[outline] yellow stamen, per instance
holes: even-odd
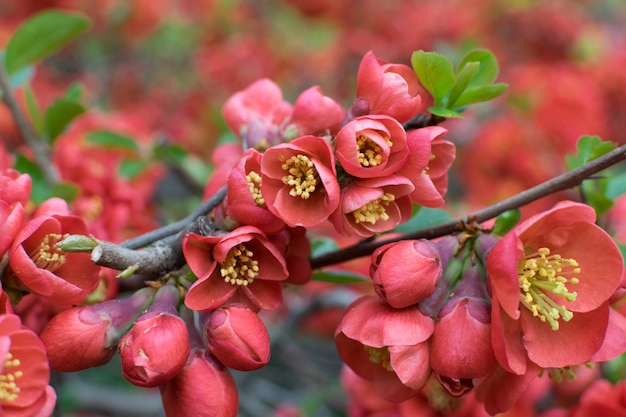
[[[364,349],[368,352],[370,356],[369,359],[371,362],[376,363],[381,365],[388,371],[394,371],[390,363],[390,355],[389,351],[387,347],[377,348],[371,347],[363,344]]]
[[[266,203],[261,193],[261,189],[262,179],[260,175],[254,171],[252,171],[245,177],[251,194],[257,206],[262,206]]]
[[[298,196],[303,199],[308,199],[313,192],[314,192],[319,181],[319,176],[311,160],[305,155],[299,154],[291,157],[282,164],[282,169],[287,171],[288,175],[285,175],[282,179],[283,183],[292,187],[289,194],[294,197]]]
[[[564,259],[558,254],[550,255],[550,250],[544,247],[539,249],[536,253],[529,254],[518,262],[518,274],[521,304],[527,308],[542,321],[550,324],[553,330],[559,330],[559,318],[568,321],[573,317],[573,313],[566,309],[565,305],[559,305],[545,293],[549,292],[563,298],[568,302],[575,300],[577,296],[576,292],[570,292],[565,284],[576,284],[580,281],[575,277],[566,278],[564,275],[579,274],[581,270],[574,259]]]
[[[20,389],[16,382],[20,378],[23,376],[23,372],[19,370],[13,370],[13,368],[19,367],[21,364],[20,360],[16,358],[9,352],[5,360],[3,373],[0,376],[0,403],[5,403],[14,401],[19,397]]]
[[[381,147],[378,145],[368,137],[363,135],[357,135],[356,142],[356,147],[360,164],[364,167],[374,167],[380,164],[382,161]],[[393,144],[388,138],[384,138],[391,148]]]
[[[385,207],[395,200],[395,195],[386,192],[382,197],[365,204],[358,209],[352,212],[356,224],[365,222],[375,224],[379,219],[385,221],[389,219],[389,215],[385,212]]]
[[[220,273],[224,280],[224,281],[233,285],[239,285],[246,286],[252,283],[258,275],[259,268],[257,260],[252,259],[253,253],[242,244],[239,244],[230,250],[224,262],[220,264]]]
[[[63,251],[56,246],[56,243],[68,237],[68,233],[63,235],[55,233],[52,233],[45,236],[38,247],[33,250],[29,255],[37,267],[42,269],[46,269],[52,272],[56,270],[66,262],[66,258]]]

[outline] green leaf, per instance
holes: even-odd
[[[605,195],[610,198],[614,199],[626,193],[626,171],[620,173],[616,175],[612,175],[608,177],[608,182],[606,191]]]
[[[46,111],[45,118],[45,123],[47,136],[50,142],[53,142],[65,129],[71,122],[75,118],[86,110],[81,104],[66,98],[59,98],[54,101]]]
[[[51,192],[51,196],[58,197],[63,199],[68,202],[72,202],[78,195],[79,189],[77,185],[70,183],[64,182],[62,183],[58,183],[53,186]]]
[[[463,118],[464,116],[460,113],[456,111],[442,107],[431,107],[427,109],[431,113],[435,115],[447,118]]]
[[[444,210],[432,208],[420,207],[420,209],[405,223],[397,227],[392,231],[399,233],[407,233],[432,227],[451,220],[450,214]]]
[[[478,70],[480,65],[478,62],[469,62],[463,66],[461,70],[456,76],[456,80],[450,91],[448,98],[447,96],[446,108],[450,109],[454,109],[456,101],[469,85],[472,79]]]
[[[52,54],[88,29],[90,25],[88,18],[82,14],[55,10],[46,10],[32,17],[20,26],[9,41],[6,50],[6,68],[9,75]]]
[[[484,49],[476,49],[466,54],[459,64],[458,68],[462,68],[469,63],[479,63],[479,69],[471,81],[470,86],[475,87],[486,86],[492,83],[496,78],[499,72],[497,61],[492,52]]]
[[[120,134],[110,131],[106,131],[94,131],[87,135],[86,140],[91,143],[111,148],[116,148],[134,150],[138,150],[139,148],[136,142],[133,138]]]
[[[594,208],[598,216],[603,214],[613,206],[613,200],[605,195],[604,193],[586,190],[585,190],[584,194],[586,199],[586,202]]]
[[[327,271],[317,272],[312,275],[312,280],[332,283],[337,284],[347,284],[362,283],[370,281],[367,277],[355,273],[350,271],[333,270]]]
[[[68,99],[76,102],[80,102],[84,88],[81,82],[73,82],[67,89],[64,95],[64,97]]]
[[[411,59],[412,66],[420,81],[431,94],[435,100],[435,107],[443,106],[444,99],[452,87],[455,81],[455,77],[453,67],[449,60],[443,56],[433,52],[425,52],[420,50],[413,52]]]
[[[26,85],[24,90],[25,94],[26,105],[29,113],[33,122],[34,127],[39,135],[43,135],[45,131],[45,124],[44,117],[42,113],[35,95],[30,86]]]
[[[475,103],[491,100],[503,94],[509,85],[505,83],[497,83],[491,85],[467,88],[455,103],[455,107],[463,107]]]
[[[320,238],[312,240],[311,245],[312,246],[311,253],[311,257],[316,257],[328,253],[338,250],[339,246],[337,245],[336,241],[330,238]]]
[[[36,205],[40,204],[51,196],[51,186],[47,181],[41,169],[38,165],[21,154],[17,154],[14,167],[18,172],[29,174],[32,180],[31,199]]]
[[[501,214],[497,217],[493,228],[492,233],[499,236],[502,236],[509,232],[519,221],[521,217],[521,213],[519,209],[511,209],[513,210],[508,210]]]
[[[576,144],[577,150],[578,161],[583,164],[590,161],[593,153],[593,149],[602,141],[600,137],[596,136],[584,135],[579,138]]]
[[[184,160],[187,155],[187,151],[179,145],[166,143],[167,144],[155,144],[152,149],[152,153],[154,158],[158,160],[163,161],[170,164],[182,164]]]
[[[141,173],[149,166],[149,162],[145,161],[129,160],[125,160],[121,162],[119,169],[119,174],[124,177],[129,178],[133,178]]]
[[[32,78],[34,74],[34,70],[32,66],[27,66],[9,77],[9,86],[13,89],[20,87],[28,83]],[[5,51],[0,51],[0,65],[4,65],[5,59]],[[1,92],[0,95],[1,98]]]

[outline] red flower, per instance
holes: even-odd
[[[364,56],[360,64],[357,77],[357,99],[353,108],[361,109],[360,114],[353,114],[359,116],[365,114],[382,114],[390,116],[403,123],[420,113],[423,109],[421,95],[425,91],[420,85],[414,71],[410,67],[400,64],[387,64],[377,59],[370,50]]]
[[[595,213],[592,208],[582,204],[566,201],[545,212],[535,215],[517,226],[495,245],[487,257],[488,282],[492,291],[492,341],[497,360],[506,371],[521,375],[527,373],[528,361],[540,367],[557,368],[584,363],[591,360],[602,345],[606,335],[609,321],[609,299],[620,283],[623,270],[623,261],[619,251],[611,237],[595,224]]]
[[[397,175],[392,175],[381,178],[358,179],[349,183],[342,191],[340,207],[332,214],[331,219],[337,231],[345,236],[357,235],[363,237],[369,237],[375,234],[389,231],[410,218],[412,211],[412,204],[408,196],[414,188],[411,182],[405,177]]]
[[[191,355],[188,362],[179,374],[161,387],[161,393],[164,409],[167,417],[187,417],[192,416],[215,417],[236,417],[238,409],[238,395],[237,388],[233,379],[227,368],[220,363],[209,353],[203,350],[194,350]]]
[[[374,382],[377,391],[385,399],[396,402],[405,400],[416,394],[418,390],[424,386],[431,374],[428,340],[432,334],[434,327],[434,321],[422,313],[414,306],[401,309],[395,309],[376,296],[363,296],[347,307],[345,315],[335,333],[335,340],[338,352],[343,361],[358,375]]]
[[[263,232],[252,226],[243,226],[223,236],[204,236],[189,234],[183,239],[183,249],[184,255],[191,269],[198,278],[189,289],[184,302],[192,310],[213,310],[224,304],[228,300],[244,303],[254,310],[276,308],[282,302],[282,290],[280,281],[287,279],[288,275],[284,260],[279,250],[271,244]]]
[[[39,215],[27,223],[17,235],[9,253],[9,262],[18,288],[33,292],[49,298],[53,301],[60,304],[74,304],[83,301],[98,285],[100,268],[92,262],[88,253],[66,253],[56,247],[56,243],[71,234],[88,235],[87,229],[82,219],[74,215],[63,214],[59,211],[61,206],[67,211],[67,204],[56,204],[61,199],[52,199],[47,202],[48,211],[43,210]]]
[[[345,112],[343,108],[334,100],[322,94],[320,87],[315,86],[303,91],[294,103],[293,112],[287,122],[283,134],[283,139],[287,141],[299,136],[310,135],[316,135],[323,136],[336,134]]]
[[[394,174],[404,165],[408,157],[408,152],[406,132],[400,123],[391,117],[382,115],[371,115],[358,117],[350,121],[339,131],[334,140],[335,152],[338,161],[346,172],[358,178],[375,178]]]
[[[24,215],[24,211],[23,207],[20,203],[16,203],[10,206],[4,201],[0,200],[0,260],[1,260],[12,244],[15,237],[21,228]]]
[[[0,384],[0,414],[14,417],[45,417],[51,415],[56,401],[56,395],[54,390],[49,384],[50,372],[45,347],[36,334],[30,330],[23,327],[18,316],[11,314],[1,314],[0,319],[0,360],[2,364],[2,370]]]
[[[302,226],[308,228],[316,226],[326,220],[339,204],[340,191],[336,176],[335,163],[331,147],[324,139],[314,136],[303,136],[288,143],[277,145],[267,150],[263,155],[261,162],[262,183],[261,188],[262,195],[269,210],[291,227]]]

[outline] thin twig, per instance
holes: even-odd
[[[52,163],[50,157],[50,149],[46,142],[40,138],[22,112],[14,96],[6,73],[3,65],[0,65],[0,92],[3,100],[10,110],[19,130],[27,145],[32,151],[39,167],[47,180],[51,184],[58,183],[60,178],[58,172]]]
[[[136,249],[147,246],[157,241],[177,233],[184,229],[195,221],[199,217],[207,213],[218,205],[223,200],[226,195],[227,190],[227,186],[223,186],[210,198],[204,202],[201,206],[188,216],[176,222],[154,230],[147,233],[125,241],[118,245],[128,249]]]
[[[377,248],[385,244],[401,240],[425,238],[430,239],[447,235],[459,231],[461,224],[471,222],[483,222],[497,216],[503,212],[523,206],[548,195],[578,186],[586,179],[600,171],[626,159],[626,144],[584,165],[522,192],[512,197],[458,219],[429,228],[420,230],[394,238],[380,241],[367,241],[330,253],[325,254],[311,259],[311,266],[315,269],[347,261],[353,259],[369,255]]]

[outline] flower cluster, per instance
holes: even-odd
[[[621,314],[609,306],[620,285],[624,270],[623,258],[612,238],[595,224],[595,212],[590,206],[566,201],[521,223],[499,240],[486,234],[446,237],[434,243],[425,240],[405,241],[384,245],[373,253],[370,273],[376,295],[365,295],[349,305],[334,335],[339,355],[355,374],[371,383],[378,395],[390,402],[413,401],[434,378],[452,399],[462,399],[473,393],[491,415],[511,409],[543,369],[557,380],[579,365],[613,359],[626,350],[626,335]]]

